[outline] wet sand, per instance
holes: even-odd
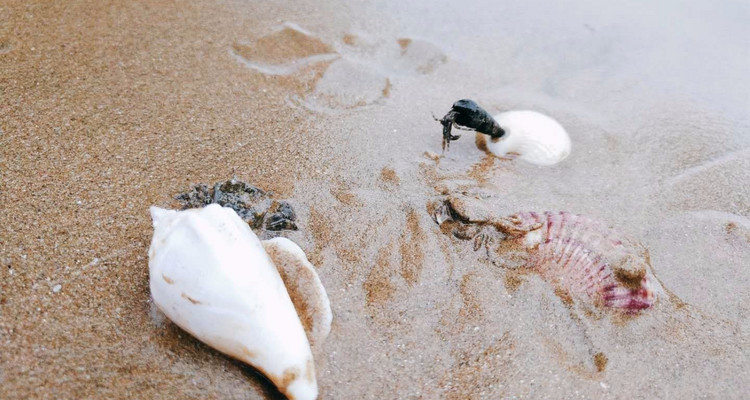
[[[334,315],[330,337],[314,349],[321,398],[742,398],[750,389],[750,218],[750,96],[747,5],[740,2],[644,5],[627,3],[609,8],[584,0],[563,6],[545,1],[517,4],[435,2],[257,3],[241,2],[2,2],[0,15],[0,398],[278,398],[278,394],[256,373],[201,344],[164,319],[149,301],[147,251],[152,233],[148,206],[178,207],[172,197],[199,182],[210,183],[236,176],[290,201],[297,211],[300,230],[286,235],[307,252],[329,294]],[[538,276],[497,268],[464,243],[442,234],[427,212],[427,204],[445,191],[479,197],[500,215],[525,210],[566,210],[602,220],[648,247],[655,274],[672,294],[636,317],[592,313],[569,301]],[[423,153],[440,153],[440,127],[431,117],[445,113],[454,100],[473,97],[491,112],[529,108],[554,116],[569,132],[573,142],[572,156],[555,167],[543,168],[486,157],[467,133],[438,161]]]

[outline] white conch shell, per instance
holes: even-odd
[[[507,133],[499,139],[487,138],[486,147],[492,153],[500,157],[509,158],[519,158],[537,165],[547,166],[555,164],[563,160],[571,153],[571,142],[567,133],[559,123],[546,115],[533,111],[509,111],[493,116],[498,123]]]
[[[308,260],[303,250],[297,244],[286,238],[278,237],[268,240],[262,241],[263,247],[277,268],[283,280],[305,330],[311,343],[316,344],[321,344],[331,331],[332,313],[329,300],[324,287],[314,267]]]
[[[316,398],[318,392],[313,359],[309,343],[277,268],[273,265],[257,237],[232,209],[212,204],[203,208],[180,211],[151,208],[154,230],[149,256],[150,286],[154,303],[174,323],[211,347],[251,365],[263,373],[290,399],[310,400]]]

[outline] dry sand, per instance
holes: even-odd
[[[148,206],[177,206],[171,197],[198,182],[211,183],[234,175],[290,200],[298,212],[300,231],[287,235],[307,251],[329,293],[334,315],[331,336],[314,350],[322,398],[741,398],[750,391],[750,116],[748,3],[663,1],[658,5],[628,2],[605,7],[594,1],[467,2],[273,2],[32,2],[4,0],[0,12],[0,398],[272,398],[279,396],[257,374],[194,340],[162,317],[149,300],[147,254],[151,233]],[[559,295],[539,277],[496,268],[465,244],[441,234],[425,207],[442,190],[481,195],[497,214],[526,210],[567,210],[605,221],[649,248],[654,271],[672,295],[635,318],[589,313]],[[431,119],[462,97],[474,98],[491,111],[530,108],[555,116],[571,133],[574,153],[560,165],[545,169],[486,157],[467,134],[438,163],[422,153],[440,151],[440,126]]]

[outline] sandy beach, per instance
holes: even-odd
[[[599,4],[595,1],[471,2],[336,2],[32,1],[2,0],[0,16],[0,399],[267,399],[283,397],[254,370],[209,348],[165,319],[149,299],[148,249],[152,233],[149,206],[178,208],[174,196],[199,183],[213,184],[236,176],[288,201],[297,212],[299,230],[282,233],[306,251],[328,293],[334,317],[328,340],[313,347],[321,399],[564,399],[745,398],[750,391],[750,84],[750,6],[744,1]],[[649,253],[653,271],[667,292],[654,306],[633,316],[609,311],[593,312],[568,300],[539,275],[498,267],[470,245],[441,232],[427,206],[447,193],[477,198],[499,216],[520,211],[567,211],[597,219],[639,242]],[[492,113],[529,108],[553,116],[571,135],[573,153],[561,163],[547,168],[493,157],[479,149],[473,133],[466,132],[442,154],[440,117],[460,98],[473,98]]]

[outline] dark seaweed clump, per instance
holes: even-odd
[[[271,231],[290,230],[297,230],[296,222],[296,215],[292,207],[288,202],[274,200],[268,192],[242,181],[233,179],[223,182],[219,182],[210,187],[206,184],[195,185],[192,190],[179,194],[174,198],[181,204],[183,209],[200,208],[213,203],[232,208],[236,213],[254,229],[262,229]]]

